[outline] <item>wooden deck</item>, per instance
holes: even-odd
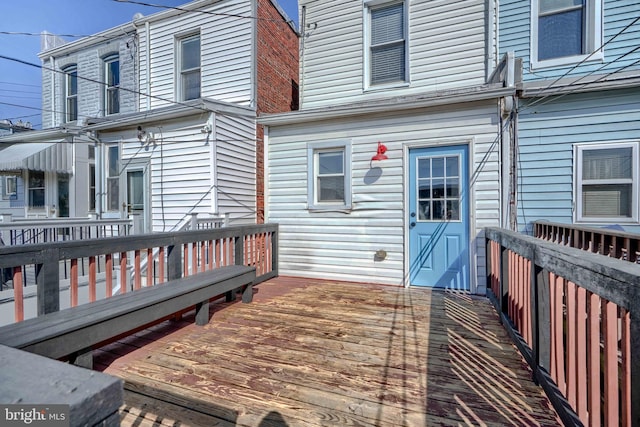
[[[284,277],[279,277],[256,286],[253,304],[219,303],[207,327],[198,327],[186,322],[166,322],[103,348],[96,359],[96,367],[126,380],[125,404],[122,408],[122,425],[129,426],[318,426],[428,426],[436,425],[556,426],[561,424],[542,390],[531,381],[531,373],[511,342],[488,300],[457,293]]]

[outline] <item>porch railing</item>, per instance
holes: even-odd
[[[0,248],[0,268],[10,272],[13,291],[14,321],[22,321],[25,317],[25,306],[23,272],[30,267],[34,272],[36,292],[36,306],[34,311],[39,315],[60,310],[63,306],[76,306],[84,300],[90,302],[134,289],[149,286],[222,266],[236,264],[256,266],[257,283],[278,275],[278,227],[275,223],[178,232],[135,235],[111,238],[70,241],[18,246],[8,246]],[[69,268],[68,286],[61,286],[61,268]],[[83,278],[79,273],[83,260],[87,260],[87,276]],[[87,283],[83,288],[84,296],[80,295],[80,279]],[[143,269],[144,258],[152,259]],[[7,303],[0,308],[7,310]]]
[[[640,425],[640,267],[631,263],[582,251],[501,229],[485,229],[487,249],[487,292],[520,351],[533,369],[534,377],[543,387],[566,425],[619,426]]]
[[[534,236],[548,241],[615,258],[640,264],[640,235],[608,228],[600,228],[583,226],[572,224],[565,224],[542,221],[534,221]]]
[[[126,219],[120,220],[94,220],[86,218],[77,218],[71,219],[55,218],[37,220],[31,219],[15,219],[5,222],[0,222],[0,231],[4,245],[16,245],[33,244],[72,240],[80,240],[96,238],[123,236],[130,234],[132,225],[131,221]]]

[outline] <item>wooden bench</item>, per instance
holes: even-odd
[[[196,307],[196,324],[203,325],[209,322],[209,300],[216,297],[243,287],[242,301],[246,303],[252,300],[252,285],[256,276],[255,268],[238,265],[222,267],[117,296],[51,313],[6,326],[0,328],[0,344],[48,357],[54,359],[69,359],[70,362],[83,367],[92,368],[93,360],[91,351],[93,347],[194,306]]]

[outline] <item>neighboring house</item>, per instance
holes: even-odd
[[[281,274],[404,285],[418,285],[485,292],[485,250],[481,230],[488,226],[501,226],[507,222],[507,213],[501,197],[507,171],[501,169],[501,140],[509,129],[499,106],[508,107],[514,94],[513,60],[504,60],[494,74],[499,62],[495,35],[497,3],[478,0],[459,2],[435,2],[423,0],[301,0],[301,111],[264,117],[259,121],[267,126],[267,221],[280,223],[279,267]]]
[[[142,231],[168,231],[181,226],[191,213],[228,214],[231,223],[254,223],[263,219],[262,172],[262,127],[256,124],[256,116],[263,112],[281,112],[294,108],[297,97],[298,39],[295,27],[273,0],[200,0],[148,16],[136,15],[132,22],[77,41],[63,44],[54,43],[39,55],[43,63],[43,126],[65,129],[74,135],[74,176],[85,187],[74,192],[76,215],[93,211],[100,219],[132,215]]]
[[[639,196],[640,192],[640,49],[640,3],[634,0],[594,0],[545,2],[541,0],[500,0],[499,45],[502,52],[512,51],[522,62],[522,84],[518,89],[517,129],[512,150],[517,154],[511,165],[517,190],[512,197],[517,206],[517,230],[530,232],[532,221],[543,219],[556,222],[615,227],[620,226],[629,231],[640,232]]]

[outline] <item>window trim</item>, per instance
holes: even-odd
[[[363,91],[371,91],[410,86],[409,35],[408,0],[365,0],[363,4],[363,45],[363,68],[364,72]],[[404,30],[405,70],[404,80],[377,84],[371,84],[371,10],[374,8],[379,8],[396,5],[394,4],[403,4]]]
[[[64,83],[63,87],[64,101],[64,109],[63,113],[64,115],[63,119],[64,123],[69,123],[78,120],[78,69],[77,64],[73,64],[66,67],[62,70],[64,74]],[[73,73],[75,73],[76,85],[76,89],[75,93],[71,94],[70,91],[70,79]],[[69,113],[69,102],[72,100],[75,104],[75,118],[70,118]]]
[[[604,224],[631,223],[639,223],[639,201],[638,194],[640,182],[639,163],[639,142],[627,140],[625,141],[618,141],[574,144],[574,165],[573,169],[574,189],[574,193],[573,198],[575,206],[574,211],[574,221],[577,223],[600,223]],[[634,168],[631,179],[632,189],[631,216],[627,218],[621,217],[613,217],[609,218],[599,217],[588,217],[583,215],[582,194],[582,188],[583,184],[582,175],[582,153],[589,150],[608,149],[614,148],[632,148],[632,164]]]
[[[312,211],[350,210],[352,207],[352,186],[351,141],[331,141],[307,143],[307,208]],[[317,154],[322,152],[335,151],[342,150],[344,153],[344,192],[345,194],[343,203],[337,202],[318,202],[317,199]]]
[[[603,43],[603,0],[586,0],[585,15],[586,24],[584,30],[585,37],[584,44],[585,53],[578,55],[548,59],[544,60],[538,60],[538,33],[539,11],[539,0],[532,0],[530,14],[530,69],[537,69],[576,64],[582,61],[602,61],[604,58],[604,53],[601,48]]]
[[[118,74],[118,81],[116,85],[110,86],[109,83],[110,64],[118,61],[118,68],[120,68],[120,59],[118,53],[115,53],[108,55],[103,58],[104,80],[103,107],[105,116],[109,115],[118,114],[120,111],[120,102],[119,98],[120,90],[119,92],[120,84],[120,71]],[[118,96],[118,100],[117,107],[116,111],[109,111],[109,105],[108,101],[110,92],[115,92]]]
[[[17,179],[18,177],[14,175],[6,175],[8,176],[4,176],[3,199],[10,199],[14,196],[17,196]],[[13,191],[9,192],[9,182],[13,180]]]
[[[175,59],[176,67],[176,80],[175,84],[176,88],[176,97],[177,101],[182,102],[194,99],[198,99],[202,97],[202,38],[200,32],[191,32],[177,36],[176,37]],[[183,42],[198,38],[200,42],[200,49],[199,66],[196,68],[192,68],[184,70],[182,67],[182,58]],[[182,81],[183,74],[187,72],[193,72],[197,70],[200,76],[199,89],[199,97],[187,99],[185,97],[185,92]]]

